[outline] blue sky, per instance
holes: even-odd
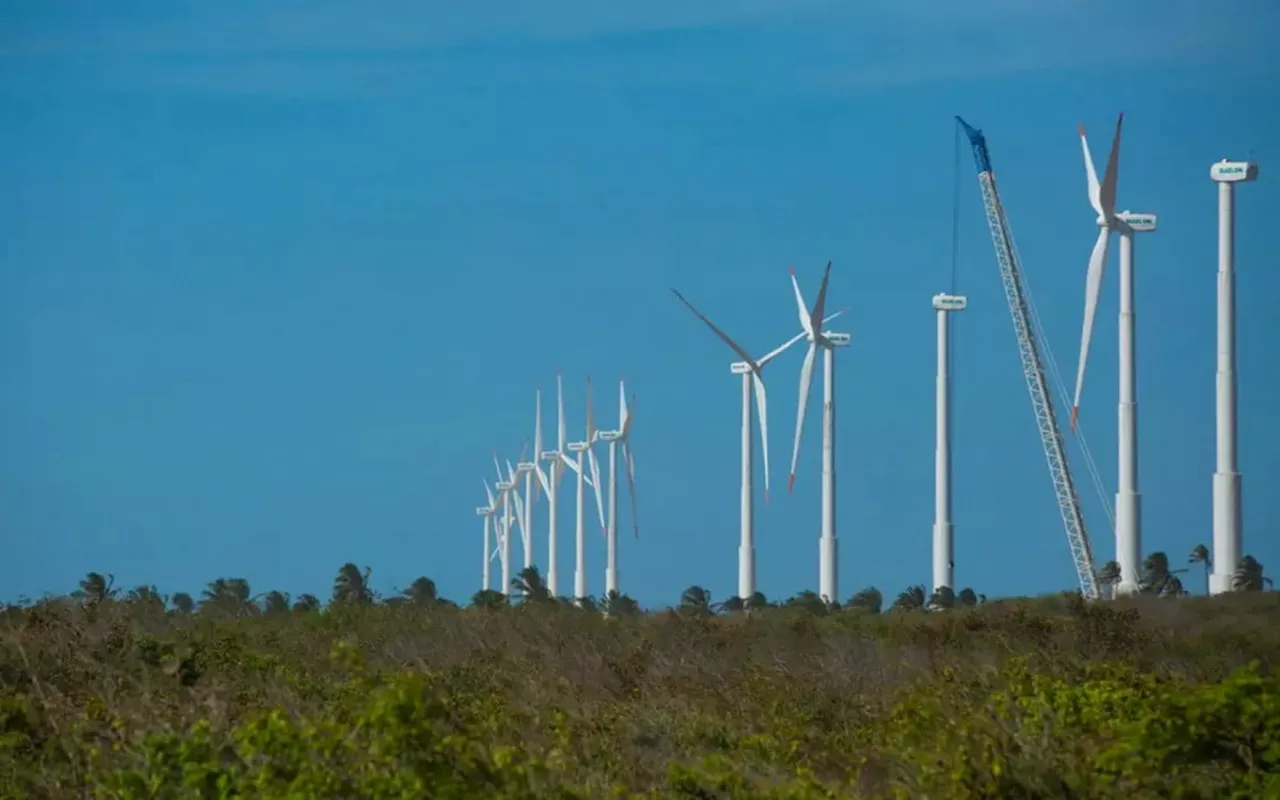
[[[639,395],[634,432],[640,495],[640,541],[622,518],[622,588],[652,606],[699,582],[721,599],[736,590],[739,382],[726,370],[732,355],[668,294],[675,285],[750,350],[766,351],[798,330],[785,267],[794,264],[811,299],[825,261],[834,260],[829,302],[850,308],[837,370],[841,595],[873,583],[889,593],[929,579],[932,512],[934,330],[929,298],[950,282],[956,113],[986,130],[1008,212],[1056,359],[1072,378],[1093,224],[1075,126],[1088,124],[1100,160],[1117,111],[1126,112],[1119,206],[1160,214],[1161,231],[1138,239],[1138,346],[1144,551],[1167,550],[1177,563],[1194,544],[1211,542],[1217,193],[1206,172],[1219,157],[1256,158],[1263,174],[1238,193],[1240,424],[1246,551],[1280,566],[1280,505],[1266,489],[1280,481],[1280,387],[1267,345],[1280,340],[1274,253],[1265,226],[1280,213],[1275,103],[1280,68],[1265,34],[1280,25],[1280,9],[1261,0],[1148,4],[996,0],[848,4],[822,0],[620,4],[498,0],[481,17],[423,2],[7,2],[0,5],[0,442],[0,597],[70,590],[87,570],[115,573],[117,583],[195,592],[216,576],[245,576],[255,588],[325,594],[341,562],[369,565],[382,592],[428,574],[448,597],[466,599],[479,585],[481,479],[492,475],[491,450],[514,458],[532,427],[534,386],[565,370],[570,429],[582,426],[582,381],[589,372],[601,383],[601,424],[612,423],[616,376]],[[961,153],[958,288],[971,299],[956,328],[956,581],[993,596],[1069,589],[1075,580],[1029,405],[968,150]],[[817,584],[820,382],[816,385],[794,494],[784,492],[802,349],[796,347],[768,370],[774,499],[757,514],[760,589],[777,598]],[[1116,274],[1113,247],[1081,418],[1109,493],[1115,491]],[[1113,557],[1113,537],[1074,443],[1071,449],[1099,561]],[[603,587],[603,541],[589,538],[590,591]],[[561,533],[560,571],[571,581],[571,534]]]

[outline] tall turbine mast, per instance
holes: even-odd
[[[730,364],[731,373],[741,375],[742,391],[740,520],[740,537],[738,565],[738,596],[746,602],[756,591],[756,569],[754,540],[754,472],[751,416],[753,390],[756,402],[761,439],[761,449],[764,465],[764,488],[766,505],[769,498],[769,468],[766,395],[762,372],[765,365],[805,337],[804,331],[760,358],[755,360],[739,345],[688,301],[679,291],[672,289],[674,295],[719,338],[729,346],[742,360]],[[823,321],[828,321],[842,314],[843,310],[831,315]]]
[[[803,425],[812,379],[812,369],[818,347],[823,348],[824,388],[822,447],[822,521],[819,558],[820,574],[820,594],[826,603],[838,602],[838,564],[836,530],[835,471],[835,423],[834,348],[849,346],[850,335],[821,330],[831,265],[828,261],[813,310],[806,307],[793,267],[790,272],[800,320],[810,345],[801,370],[796,427],[788,486],[788,491],[793,490]]]
[[[1099,183],[1082,124],[1080,132],[1090,202],[1097,214],[1097,223],[1100,229],[1089,264],[1087,280],[1085,318],[1072,414],[1072,428],[1076,426],[1091,332],[1100,293],[1109,236],[1112,231],[1120,234],[1119,371],[1118,446],[1116,508],[1116,554],[1120,569],[1119,594],[1132,594],[1140,590],[1141,538],[1140,497],[1138,483],[1135,322],[1134,303],[1134,233],[1156,230],[1156,215],[1115,211],[1122,120],[1122,113],[1118,118],[1103,180]]]
[[[575,553],[574,600],[580,607],[588,595],[585,556],[585,495],[584,484],[593,487],[602,535],[606,529],[597,467],[592,447],[596,437],[592,406],[591,380],[588,375],[586,390],[585,440],[567,443],[568,450],[576,455],[572,463],[577,476],[575,519]],[[586,475],[589,469],[592,476]]]
[[[933,587],[935,591],[943,587],[954,590],[954,530],[952,520],[950,406],[950,357],[949,340],[950,314],[966,309],[967,301],[966,297],[939,293],[931,300],[937,319],[936,435],[935,464],[935,519],[933,529]]]
[[[562,381],[562,375],[558,369],[556,378],[557,398],[557,434],[555,450],[541,451],[541,423],[540,400],[537,413],[538,443],[536,448],[540,460],[552,462],[545,473],[539,465],[537,468],[538,479],[548,500],[548,554],[547,587],[552,596],[558,596],[558,541],[557,537],[558,515],[558,496],[560,481],[565,467],[576,470],[579,466],[566,454],[566,433]]]
[[[484,557],[482,571],[482,590],[487,591],[491,589],[491,565],[492,555],[490,537],[493,519],[497,510],[497,503],[486,479],[484,486],[487,502],[486,506],[476,508],[476,514],[482,517],[483,525],[483,545]]]
[[[1235,572],[1242,557],[1241,475],[1238,470],[1237,439],[1235,283],[1234,274],[1234,195],[1236,183],[1255,181],[1258,174],[1257,163],[1223,160],[1211,165],[1210,178],[1219,184],[1219,226],[1217,306],[1216,445],[1216,467],[1213,480],[1213,572],[1209,581],[1212,595],[1233,591]]]
[[[609,444],[609,483],[608,496],[606,574],[606,596],[619,591],[617,525],[618,457],[622,457],[626,470],[634,531],[638,539],[638,527],[634,462],[629,438],[634,413],[628,408],[624,382],[619,380],[619,429],[597,432],[597,439]]]

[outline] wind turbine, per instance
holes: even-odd
[[[625,464],[635,534],[638,539],[638,523],[636,511],[635,480],[634,462],[629,439],[633,416],[627,405],[624,382],[619,380],[619,427],[615,430],[599,431],[596,435],[598,440],[609,443],[609,473],[606,574],[606,596],[618,591],[617,508],[618,481],[618,464],[619,448]],[[633,394],[632,405],[636,401]]]
[[[838,596],[834,446],[835,403],[834,380],[834,348],[849,346],[850,335],[821,330],[831,265],[828,261],[813,310],[807,308],[798,284],[794,268],[789,269],[801,323],[809,345],[801,371],[796,427],[788,486],[788,491],[793,490],[803,425],[812,379],[813,363],[819,346],[823,349],[824,387],[822,477],[822,524],[820,538],[820,594],[827,603],[836,603]]]
[[[497,510],[497,503],[486,479],[484,485],[485,494],[488,502],[486,506],[476,508],[476,514],[482,517],[483,523],[483,539],[484,557],[482,573],[482,589],[486,591],[491,590],[491,577],[490,570],[492,555],[490,545],[492,522]]]
[[[753,388],[758,414],[764,470],[764,488],[766,505],[769,499],[769,467],[766,393],[762,372],[765,365],[806,336],[804,331],[760,358],[755,359],[703,314],[677,290],[672,289],[673,294],[697,317],[704,323],[743,360],[730,364],[731,374],[742,375],[741,468],[740,509],[740,540],[738,566],[738,596],[745,601],[756,592],[756,579],[754,537],[754,471],[751,417]],[[824,323],[842,314],[843,309],[825,318]]]
[[[967,304],[966,297],[940,293],[932,298],[932,305],[937,314],[936,437],[935,462],[935,519],[933,531],[933,590],[945,587],[954,590],[954,529],[952,524],[950,406],[950,353],[949,342],[950,314],[964,310]]]
[[[593,418],[590,376],[587,376],[585,438],[581,441],[568,443],[565,447],[576,456],[572,464],[577,476],[575,520],[575,577],[574,584],[575,602],[580,605],[587,596],[585,553],[585,496],[584,485],[591,485],[595,494],[595,502],[602,532],[607,528],[603,514],[598,468],[592,447],[596,439]],[[586,471],[589,467],[592,476],[588,479]],[[584,454],[588,463],[584,465]]]
[[[557,393],[557,424],[556,449],[542,451],[540,393],[539,389],[536,422],[535,450],[541,460],[550,462],[550,468],[545,471],[539,465],[537,469],[538,479],[548,501],[548,556],[547,587],[553,597],[558,595],[557,538],[557,495],[564,468],[567,467],[579,473],[579,485],[582,481],[581,466],[567,455],[566,432],[561,372],[557,371],[556,383]]]
[[[499,541],[502,580],[501,593],[509,596],[511,577],[511,557],[510,534],[512,526],[512,495],[515,495],[515,508],[519,511],[520,498],[516,486],[514,473],[507,461],[508,471],[505,478],[495,451],[494,456],[494,464],[498,477],[497,486],[502,507]]]
[[[1234,192],[1236,183],[1256,181],[1258,173],[1257,163],[1223,160],[1211,166],[1210,178],[1219,184],[1219,236],[1217,298],[1216,451],[1216,467],[1213,479],[1213,572],[1210,582],[1211,594],[1233,591],[1235,571],[1242,556],[1241,476],[1238,470],[1237,449],[1236,393],[1234,243]]]
[[[1100,292],[1110,234],[1114,231],[1120,234],[1118,481],[1116,499],[1116,553],[1121,575],[1117,593],[1130,594],[1139,591],[1139,568],[1141,561],[1140,495],[1138,488],[1137,424],[1134,305],[1134,233],[1156,230],[1156,215],[1115,211],[1121,132],[1123,117],[1122,112],[1118,118],[1103,178],[1099,183],[1082,124],[1080,132],[1090,202],[1097,214],[1097,223],[1100,229],[1088,266],[1085,309],[1076,385],[1071,416],[1072,430],[1076,428],[1090,340]]]

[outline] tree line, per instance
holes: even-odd
[[[123,592],[115,587],[113,576],[90,571],[69,597],[80,602],[119,601],[174,614],[210,613],[235,616],[292,613],[301,614],[321,611],[326,605],[317,595],[305,593],[295,597],[278,589],[255,595],[245,578],[218,578],[208,583],[197,599],[184,591],[165,596],[152,585],[141,585]],[[760,591],[747,598],[733,597],[714,603],[710,591],[697,584],[683,590],[675,609],[693,615],[726,614],[781,607],[800,608],[819,614],[846,609],[875,614],[885,610],[885,595],[876,586],[868,587],[852,595],[845,603],[827,603],[813,591],[805,590],[781,602],[772,602]],[[575,606],[611,615],[639,614],[641,605],[629,595],[612,592],[603,597],[569,598],[552,596],[537,568],[529,566],[512,579],[509,595],[493,590],[482,590],[471,596],[469,605],[480,608],[500,608],[514,603]],[[371,570],[348,562],[338,569],[328,601],[328,607],[383,605],[388,606],[458,606],[439,595],[435,582],[424,576],[416,578],[408,587],[383,597],[369,586]],[[1187,594],[1183,579],[1192,564],[1202,566],[1206,594],[1213,561],[1207,548],[1200,544],[1191,550],[1186,568],[1173,568],[1166,552],[1152,552],[1143,562],[1139,589],[1144,594],[1173,597]],[[897,594],[889,606],[890,610],[941,610],[983,604],[988,598],[968,587],[955,591],[947,586],[928,591],[924,585],[912,585]],[[1235,572],[1234,587],[1237,591],[1261,591],[1274,585],[1254,556],[1245,555]],[[1098,578],[1112,596],[1121,576],[1118,564],[1111,560],[1099,570]]]

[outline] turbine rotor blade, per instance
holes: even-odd
[[[634,537],[638,540],[638,524],[635,471],[633,453],[629,442],[625,440],[621,441],[622,453],[626,468],[628,488],[634,532]]]
[[[671,288],[672,293],[696,316],[705,324],[745,362],[751,366],[753,370],[758,369],[756,362],[747,352],[694,306],[678,290]]]
[[[769,441],[768,437],[766,391],[763,380],[757,375],[752,375],[752,380],[755,393],[758,420],[761,439],[761,448],[764,472],[764,495],[766,506],[769,502],[770,492]]]
[[[817,346],[816,341],[810,343],[801,371],[800,378],[798,407],[792,458],[788,483],[788,492],[792,491],[795,478],[804,419],[812,381],[812,375]]]
[[[1080,124],[1079,130],[1085,166],[1089,200],[1097,215],[1101,217],[1105,216],[1100,197],[1100,186],[1094,164],[1088,144],[1084,126]]]
[[[1123,119],[1123,112],[1118,117],[1106,168],[1099,192],[1099,199],[1103,214],[1108,220],[1114,216],[1116,197],[1119,162],[1119,152]]]
[[[556,378],[557,390],[557,412],[558,416],[557,423],[557,451],[563,453],[565,449],[566,435],[565,417],[563,396],[562,379],[562,375],[558,369]]]
[[[606,524],[604,516],[604,509],[601,491],[601,484],[599,470],[599,465],[593,449],[587,449],[587,453],[591,479],[590,484],[593,488],[602,536],[606,531]]]
[[[829,283],[829,278],[832,262],[828,261],[824,273],[815,305],[811,313],[811,317],[810,324],[816,338],[820,337],[827,292]]]
[[[799,287],[794,267],[789,267],[790,278],[792,284],[797,305],[802,328],[807,336],[811,337],[815,335],[809,310],[806,305]]]
[[[1100,231],[1091,255],[1087,273],[1084,317],[1082,331],[1076,383],[1071,414],[1071,428],[1074,433],[1076,428],[1089,347],[1101,288],[1110,229],[1104,226]]]

